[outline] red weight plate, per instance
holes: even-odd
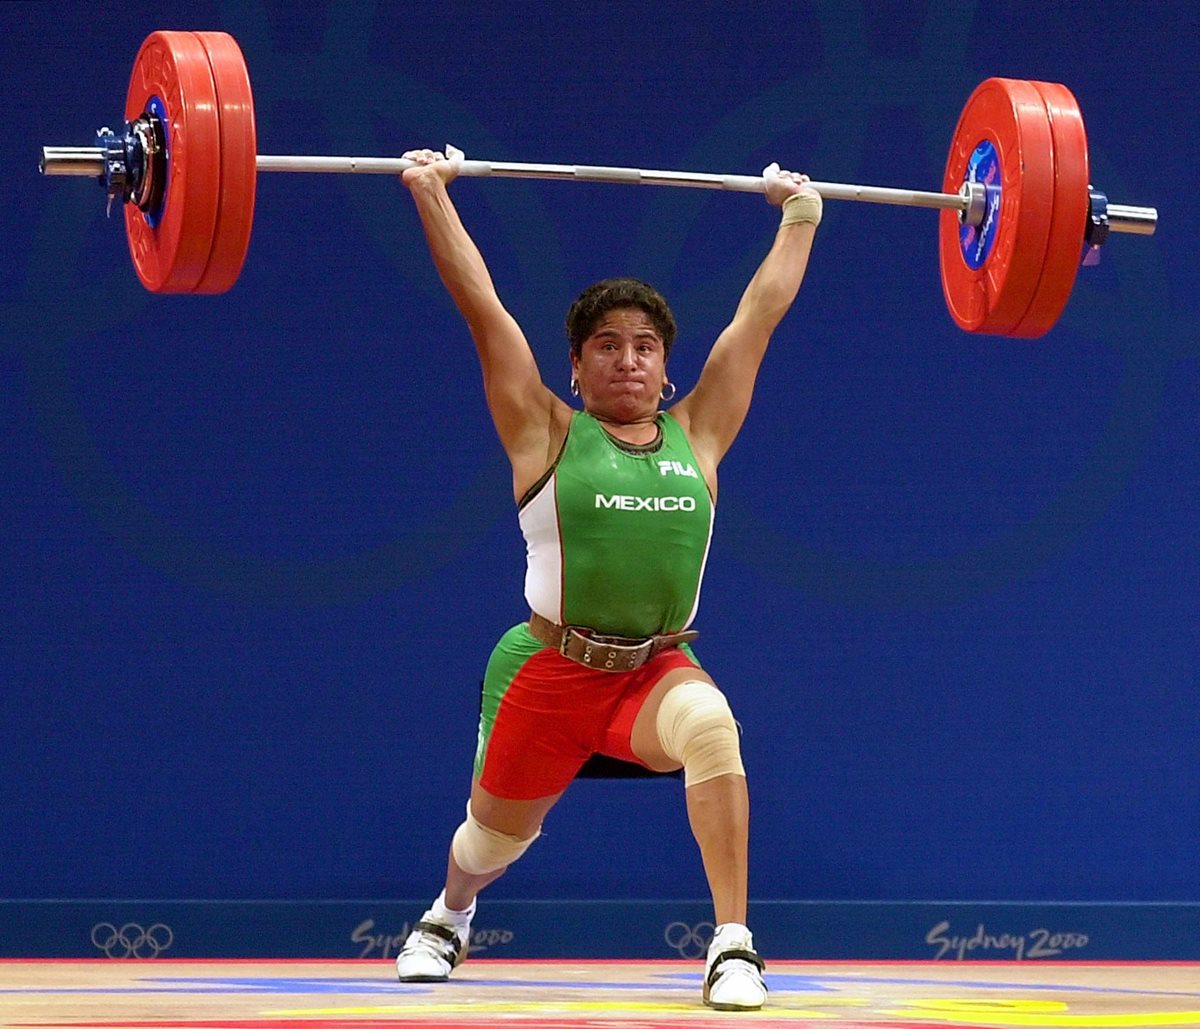
[[[208,55],[215,85],[220,124],[221,158],[219,201],[212,247],[205,271],[193,293],[221,293],[231,288],[241,271],[249,245],[253,218],[256,182],[256,133],[253,100],[247,68],[241,51],[232,36],[222,32],[195,32]]]
[[[159,211],[144,213],[132,203],[124,205],[127,236],[136,271],[148,290],[165,293],[191,292],[201,279],[211,253],[220,181],[220,134],[214,86],[208,57],[201,42],[190,32],[153,32],[143,43],[136,57],[126,102],[125,116],[128,121],[136,120],[154,102],[161,104],[166,136],[167,169],[165,191]]]
[[[943,290],[950,314],[961,328],[975,333],[1011,334],[1029,309],[1042,275],[1054,198],[1053,140],[1045,104],[1032,83],[992,77],[974,90],[960,117],[947,160],[943,190],[955,194],[969,176],[988,179],[992,203],[983,227],[962,227],[954,211],[941,212],[939,248]]]
[[[1082,116],[1076,99],[1066,87],[1056,83],[1032,82],[1044,101],[1049,116],[1054,144],[1054,170],[1055,180],[1054,203],[1042,275],[1029,310],[1010,335],[1033,338],[1045,334],[1058,321],[1073,287],[1080,262],[1089,208],[1089,165],[1087,141]]]

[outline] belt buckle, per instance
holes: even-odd
[[[607,671],[631,671],[647,660],[653,645],[653,639],[640,640],[591,632],[574,626],[565,626],[559,650],[561,654],[587,667]],[[574,657],[567,651],[573,637],[583,642],[583,652]],[[605,656],[603,661],[595,660],[601,655],[593,655],[594,650]]]
[[[568,657],[568,647],[574,636],[586,640],[587,638],[584,634],[579,631],[577,627],[565,624],[562,628],[558,646],[558,651],[563,657]]]
[[[622,636],[594,633],[587,637],[587,638],[603,646],[610,647],[633,648],[645,645],[650,640],[624,637]]]

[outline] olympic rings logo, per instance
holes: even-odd
[[[118,928],[113,923],[97,923],[91,930],[91,939],[94,945],[110,958],[119,959],[135,958],[150,959],[156,958],[173,944],[174,934],[170,927],[158,922],[145,929],[136,923],[127,923]]]
[[[685,958],[697,958],[705,955],[713,938],[715,928],[712,923],[702,922],[692,926],[680,921],[668,923],[664,931],[664,937],[666,944]]]

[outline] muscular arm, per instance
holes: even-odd
[[[772,333],[792,305],[803,279],[814,240],[816,225],[808,221],[780,226],[769,251],[743,293],[733,318],[716,340],[694,390],[672,410],[687,431],[698,456],[711,475],[737,435],[748,411],[757,374]],[[815,195],[802,176],[788,178],[768,189],[768,198],[779,204],[795,193]]]
[[[569,418],[570,409],[544,386],[533,354],[519,325],[502,304],[481,253],[466,230],[445,188],[455,172],[451,162],[430,160],[427,164],[407,170],[402,179],[412,194],[437,271],[468,326],[478,352],[487,402],[502,445],[514,467],[514,492],[519,496],[544,470],[562,437],[554,430]]]

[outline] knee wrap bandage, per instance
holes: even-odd
[[[527,839],[503,833],[483,825],[476,820],[468,803],[466,820],[460,825],[453,836],[451,852],[455,862],[463,871],[473,875],[483,875],[504,868],[517,860],[540,834],[540,830]]]
[[[682,763],[684,770],[685,786],[695,785],[724,774],[746,775],[741,759],[737,725],[725,697],[711,684],[693,680],[681,683],[669,689],[659,709],[656,720],[656,729],[659,743],[668,756]]]

